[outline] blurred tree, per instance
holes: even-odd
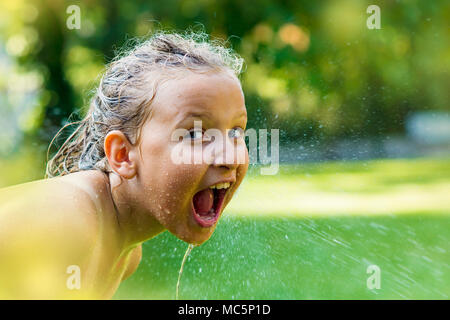
[[[449,31],[447,27],[449,8],[448,1],[439,0],[431,2],[418,1],[402,2],[380,1],[381,15],[381,30],[369,30],[366,26],[368,1],[325,1],[319,2],[286,0],[253,2],[232,0],[210,1],[203,0],[129,1],[72,1],[18,0],[13,4],[4,2],[1,6],[3,21],[0,25],[0,36],[22,69],[36,71],[44,76],[36,103],[35,120],[34,130],[27,133],[31,136],[40,135],[46,144],[72,113],[87,105],[89,92],[94,86],[103,67],[127,41],[136,37],[144,37],[157,28],[167,28],[182,31],[189,27],[203,28],[212,36],[227,40],[246,59],[246,68],[242,80],[249,112],[249,127],[276,127],[281,129],[283,139],[296,140],[330,140],[352,136],[376,136],[403,132],[405,118],[411,111],[429,109],[448,110],[450,58]],[[69,30],[66,26],[66,7],[72,4],[79,5],[81,10],[81,30]],[[32,42],[27,34],[35,34],[36,41]]]

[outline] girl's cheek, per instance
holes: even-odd
[[[202,174],[204,171],[201,167],[197,165],[187,164],[180,164],[178,165],[172,165],[170,171],[169,176],[165,178],[168,180],[165,182],[170,184],[170,188],[173,194],[176,194],[183,198],[187,194],[193,193],[196,185],[198,185],[201,180]]]
[[[167,150],[166,160],[170,162],[170,164],[175,165],[193,165],[198,164],[202,162],[202,154],[203,154],[201,145],[195,147],[185,142],[172,142]]]
[[[238,155],[237,159],[238,163],[240,166],[240,168],[245,167],[245,171],[247,170],[249,163],[249,157],[248,150],[244,141],[244,143],[238,145],[237,150],[237,155]]]
[[[242,162],[239,166],[239,168],[237,174],[238,175],[237,179],[243,180],[248,170],[249,164],[249,157],[248,152],[246,147],[245,150],[245,159],[243,164]]]

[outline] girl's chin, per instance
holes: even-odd
[[[163,227],[172,234],[179,239],[190,244],[200,245],[207,241],[212,235],[215,229],[216,225],[206,228],[199,226],[198,224],[190,214],[186,220],[180,217],[174,221],[165,221],[165,223],[162,223]],[[181,226],[179,222],[183,220],[185,221]]]
[[[185,230],[181,230],[173,234],[180,239],[188,243],[196,245],[200,245],[209,240],[212,235],[214,231],[216,226],[215,224],[207,228],[199,226],[197,221],[191,215],[188,220]]]
[[[180,234],[174,234],[175,236],[181,240],[190,244],[196,245],[200,245],[209,240],[214,230],[214,228],[208,231],[210,232],[206,232],[203,230],[200,232],[191,231],[191,232]]]

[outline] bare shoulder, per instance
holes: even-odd
[[[75,241],[80,246],[86,245],[90,246],[96,239],[99,226],[98,211],[101,204],[101,197],[96,194],[96,186],[89,181],[86,175],[68,176],[36,181],[0,190],[0,226],[0,240],[33,235],[38,238],[52,242],[57,241],[61,243],[75,245]]]
[[[69,217],[69,213],[77,213],[82,215],[83,212],[91,212],[96,209],[96,200],[98,197],[95,193],[95,187],[90,187],[90,183],[83,183],[80,177],[69,175],[68,176],[36,181],[14,186],[0,190],[0,212],[3,217],[9,213],[14,212],[14,216],[19,219],[22,215],[28,218],[38,218],[43,221],[48,216],[52,216],[57,214],[61,217]]]
[[[83,183],[85,177],[63,177],[45,180],[40,180],[7,188],[0,190],[0,262],[0,281],[2,285],[0,289],[0,297],[53,297],[67,294],[66,282],[67,278],[67,267],[73,265],[79,266],[83,270],[87,270],[99,239],[101,224],[97,210],[100,202],[95,200],[95,184]],[[30,283],[43,284],[38,286],[31,286]]]

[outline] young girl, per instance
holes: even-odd
[[[112,297],[121,282],[136,270],[141,259],[141,244],[167,229],[173,234],[186,242],[199,245],[209,239],[221,214],[245,176],[248,166],[248,154],[243,135],[247,120],[244,97],[238,77],[242,68],[242,59],[228,49],[195,33],[183,35],[159,32],[123,57],[118,58],[109,65],[92,100],[88,113],[47,166],[47,179],[15,186],[0,190],[0,298],[13,299],[73,299],[107,299]],[[183,163],[174,160],[175,148],[194,154],[207,150],[212,151],[210,161]],[[204,134],[209,128],[223,134],[224,139],[207,139]],[[174,139],[173,134],[181,129],[188,133],[181,139]],[[194,128],[194,121],[201,124],[200,130]],[[235,160],[239,154],[244,156],[244,161]]]

